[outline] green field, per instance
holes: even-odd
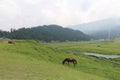
[[[50,48],[51,47],[56,48],[60,50],[68,51],[72,51],[85,52],[91,52],[105,54],[120,54],[120,49],[119,51],[120,47],[120,39],[114,39],[116,40],[106,41],[101,42],[99,41],[93,41],[83,42],[85,41],[77,42],[70,42],[56,43],[51,43],[53,44],[49,43]]]
[[[78,54],[73,54],[72,51],[89,52],[95,52],[107,54],[120,54],[119,48],[120,48],[119,43],[120,45],[120,41],[118,38],[118,40],[106,42],[99,42],[101,43],[93,42],[73,42],[53,43],[44,43],[36,41],[28,40],[14,40],[15,44],[8,44],[7,41],[0,41],[0,80],[119,80],[120,78],[120,59],[112,59],[96,58],[82,55]],[[75,68],[72,63],[68,67],[67,63],[66,65],[62,65],[62,60],[67,57],[72,57],[77,59],[78,63]],[[99,47],[97,46],[100,45]]]

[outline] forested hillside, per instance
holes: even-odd
[[[49,42],[52,41],[77,41],[86,40],[90,40],[90,36],[87,35],[81,32],[81,31],[69,29],[70,28],[64,28],[60,26],[56,25],[43,25],[45,26],[40,26],[29,28],[21,28],[17,30],[11,29],[11,32],[6,35],[6,37],[13,39],[25,39],[40,40]]]

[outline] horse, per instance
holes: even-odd
[[[63,63],[63,66],[67,61],[69,66],[69,62],[72,62],[74,64],[74,68],[77,63],[77,60],[73,58],[65,58],[62,63]]]
[[[14,42],[12,40],[8,40],[8,44],[12,44]]]

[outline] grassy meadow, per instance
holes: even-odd
[[[120,47],[120,39],[114,39],[116,40],[106,41],[100,41],[102,42],[98,41],[93,41],[83,42],[85,41],[77,42],[69,42],[57,43],[53,43],[51,44],[50,42],[49,46],[57,49],[66,51],[70,52],[71,51],[86,52],[100,53],[103,54],[120,54],[120,49],[119,51]]]
[[[4,41],[0,40],[0,80],[119,80],[120,78],[120,58],[114,59],[94,58],[95,57],[86,56],[79,54],[73,54],[72,51],[89,52],[94,52],[106,54],[120,54],[119,47],[120,49],[120,41],[118,38],[117,40],[106,42],[92,42],[94,41],[88,42],[73,42],[49,43],[45,43],[29,40],[14,40],[15,44],[8,44],[7,41]],[[77,59],[78,62],[75,68],[73,65],[74,64],[70,64],[69,67],[67,64],[63,65],[62,64],[62,60],[67,57],[72,57],[76,59]]]

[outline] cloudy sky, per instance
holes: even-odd
[[[41,25],[57,24],[62,26],[66,26],[79,24],[86,23],[98,20],[109,18],[120,17],[120,0],[0,0],[0,30],[10,30],[10,28],[19,29],[17,28],[25,27],[29,27]]]

